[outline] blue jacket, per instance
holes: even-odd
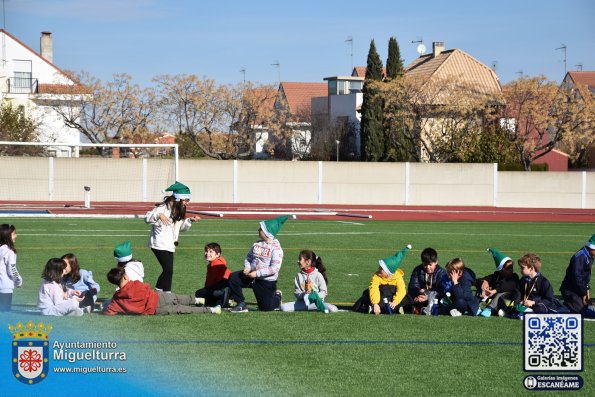
[[[444,295],[443,278],[446,274],[444,268],[437,264],[434,272],[430,275],[426,274],[424,271],[423,265],[420,264],[413,269],[408,286],[408,294],[412,297],[420,296],[420,289],[435,291],[438,293],[438,299],[441,299]]]
[[[475,273],[469,268],[464,268],[462,276],[456,285],[453,285],[446,271],[443,277],[443,283],[444,293],[451,292],[451,301],[463,300],[467,303],[468,307],[471,311],[470,315],[475,315],[479,307],[479,303],[471,288],[474,284],[476,279]]]
[[[560,288],[560,292],[568,291],[573,292],[581,297],[586,295],[589,287],[593,262],[593,258],[586,247],[584,247],[576,253],[571,259],[568,267],[566,270],[566,274]]]
[[[89,291],[90,289],[94,289],[98,292],[100,291],[100,287],[98,283],[93,280],[93,276],[91,271],[80,269],[80,279],[75,283],[73,283],[72,278],[68,275],[62,279],[62,287],[66,289],[70,289],[77,290],[83,292]]]

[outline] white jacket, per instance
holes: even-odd
[[[22,279],[16,267],[16,254],[6,245],[2,245],[0,248],[0,293],[12,293],[15,287],[20,287],[22,284]]]
[[[161,204],[145,214],[145,223],[152,225],[148,246],[153,249],[174,252],[176,247],[174,243],[178,241],[179,235],[180,232],[184,232],[190,229],[192,222],[189,218],[175,222],[171,221],[171,211],[165,204]],[[160,214],[165,214],[170,220],[170,225],[164,225],[160,219]]]
[[[55,282],[50,282],[43,280],[40,286],[37,305],[40,310],[42,315],[64,316],[76,311],[79,307],[79,301],[73,297],[72,292],[74,290],[69,290],[66,297],[61,285]]]

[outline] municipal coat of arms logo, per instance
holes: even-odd
[[[49,344],[48,335],[53,329],[51,324],[46,325],[42,322],[35,324],[30,320],[25,326],[20,321],[16,326],[8,325],[10,331],[13,335],[12,352],[12,372],[16,379],[25,384],[35,384],[40,382],[46,378],[49,370]]]

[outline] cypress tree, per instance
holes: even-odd
[[[394,121],[389,123],[391,127],[385,126],[385,148],[384,159],[388,161],[408,161],[410,156],[408,148],[409,144],[405,138],[403,132],[403,124],[397,113]],[[391,80],[403,77],[404,71],[403,61],[400,54],[400,49],[397,41],[395,37],[390,37],[388,45],[388,56],[386,66],[387,79]]]
[[[400,54],[400,49],[397,41],[395,37],[391,37],[389,40],[388,51],[388,56],[386,65],[386,69],[387,79],[392,79],[400,77],[404,74],[404,70],[403,61]]]
[[[374,40],[372,40],[370,46],[367,61],[367,66],[363,90],[362,116],[361,125],[361,147],[364,161],[378,161],[383,157],[384,153],[383,118],[382,115],[382,99],[376,90],[368,84],[373,81],[382,81],[383,73],[383,65],[375,46]]]

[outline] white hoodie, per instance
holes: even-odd
[[[12,293],[15,287],[22,287],[22,279],[16,267],[16,253],[10,249],[7,245],[2,245],[0,248],[0,293]]]
[[[184,220],[173,222],[171,219],[171,211],[165,204],[161,204],[145,214],[145,223],[152,225],[148,246],[153,249],[174,252],[176,247],[174,243],[178,241],[179,233],[189,230],[192,222],[189,217]],[[160,219],[160,214],[163,214],[170,219],[170,225],[165,225]]]

